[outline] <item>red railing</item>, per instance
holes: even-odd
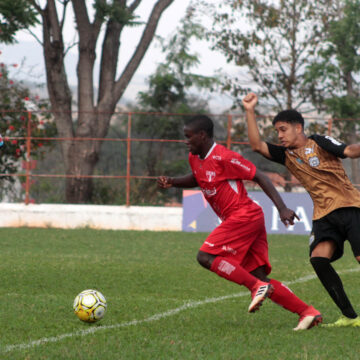
[[[33,112],[27,111],[27,137],[7,137],[7,140],[25,140],[26,146],[25,173],[4,174],[0,174],[0,176],[25,177],[25,204],[30,204],[31,178],[76,178],[88,178],[119,179],[125,179],[126,183],[126,205],[130,206],[131,179],[156,179],[156,176],[136,175],[131,175],[131,142],[171,142],[184,143],[184,140],[156,139],[148,139],[132,138],[132,121],[133,115],[148,114],[154,116],[160,115],[162,116],[167,115],[168,116],[179,115],[184,116],[184,114],[164,114],[129,112],[116,113],[114,114],[127,115],[127,133],[126,138],[72,138],[50,137],[35,137],[31,136],[32,130],[32,126],[31,122]],[[31,154],[32,148],[31,143],[36,140],[49,141],[81,141],[126,142],[126,175],[80,175],[58,174],[33,174],[31,171]],[[222,143],[229,148],[233,145],[246,145],[249,141],[237,141],[232,138],[233,121],[234,117],[243,117],[243,115],[237,115],[230,114],[226,115],[215,115],[218,116],[227,116],[226,135],[226,139],[218,142]],[[322,121],[326,126],[328,135],[332,135],[333,125],[333,121],[346,120],[355,120],[353,119],[328,119],[318,118],[317,120]],[[286,181],[292,184],[293,181]]]

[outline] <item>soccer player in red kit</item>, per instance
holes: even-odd
[[[283,201],[267,176],[257,169],[252,163],[236,153],[215,142],[213,138],[213,121],[205,115],[199,115],[190,119],[184,127],[184,133],[189,151],[189,162],[193,173],[180,177],[173,177],[160,176],[157,183],[161,188],[178,187],[186,188],[200,187],[206,199],[222,222],[207,238],[198,252],[197,259],[200,264],[207,269],[226,279],[244,286],[250,290],[252,298],[248,311],[252,313],[259,309],[265,299],[269,298],[289,311],[296,313],[300,316],[298,324],[293,330],[302,330],[309,329],[322,321],[322,317],[319,311],[300,300],[292,291],[279,281],[267,278],[271,271],[271,267],[268,256],[268,247],[263,212],[260,206],[250,199],[243,184],[242,180],[251,180],[256,182],[273,201],[279,212],[282,222],[286,225],[294,223],[295,213],[286,207]]]

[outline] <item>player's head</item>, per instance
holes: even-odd
[[[294,148],[298,147],[299,142],[304,136],[304,120],[301,114],[295,110],[285,110],[280,112],[275,116],[273,120],[273,124],[278,134],[278,138],[282,145],[288,148]]]
[[[214,125],[213,122],[208,116],[204,115],[196,115],[189,119],[185,122],[185,126],[192,129],[193,132],[197,133],[201,131],[205,132],[209,138],[213,138]]]
[[[300,124],[303,128],[304,126],[304,120],[302,116],[298,111],[291,109],[289,110],[285,110],[280,112],[274,117],[273,122],[274,127],[277,122],[286,122],[292,124]]]
[[[214,125],[212,120],[208,116],[204,115],[197,115],[186,121],[184,128],[184,135],[186,139],[186,143],[188,147],[190,152],[194,155],[199,155],[201,156],[208,151],[209,146],[213,143],[213,137]]]

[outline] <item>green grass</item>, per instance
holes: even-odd
[[[196,254],[206,235],[170,232],[98,231],[88,229],[70,230],[38,229],[0,229],[1,259],[0,308],[1,316],[0,359],[112,359],[312,359],[358,359],[358,344],[359,328],[315,328],[309,331],[293,332],[299,318],[267,300],[257,314],[247,314],[250,298],[245,288],[229,282],[202,268],[196,262]],[[291,289],[305,301],[312,304],[322,311],[326,323],[339,318],[339,312],[316,278],[302,282],[297,280],[314,273],[308,261],[308,238],[299,236],[269,236],[271,262],[273,266],[272,277],[290,283]],[[81,323],[72,312],[72,304],[76,294],[87,288],[96,288],[104,294],[108,301],[108,312],[101,322],[94,324]],[[358,272],[345,272],[358,266],[347,245],[344,257],[334,264],[339,271],[344,271],[342,278],[349,296],[358,310],[360,282]],[[241,294],[235,297],[221,298],[233,294]],[[205,304],[206,299],[214,300]]]

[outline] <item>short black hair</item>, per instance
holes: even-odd
[[[286,122],[292,124],[301,124],[303,128],[304,126],[304,120],[302,116],[298,111],[291,109],[289,110],[285,110],[278,113],[274,118],[272,122],[274,126],[277,122]]]
[[[184,125],[191,127],[196,134],[198,132],[204,130],[210,138],[213,138],[214,129],[214,125],[213,122],[208,116],[204,115],[196,115],[186,121]]]

